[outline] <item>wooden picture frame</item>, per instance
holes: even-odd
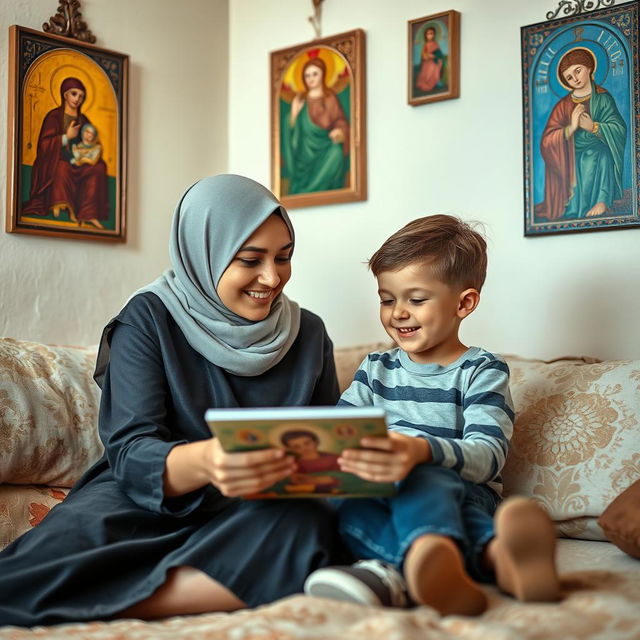
[[[366,165],[365,56],[365,34],[360,28],[352,31],[275,51],[270,54],[271,70],[271,134],[272,190],[287,208],[322,205],[365,200],[367,196]]]
[[[128,82],[128,56],[70,38],[48,34],[14,25],[9,28],[9,75],[7,194],[6,232],[79,239],[124,242],[126,238],[126,166]]]
[[[548,21],[521,27],[524,166],[524,236],[540,236],[561,233],[636,227],[640,224],[639,205],[640,149],[640,79],[638,30],[639,2],[635,1],[558,19],[549,14]]]
[[[408,103],[413,106],[460,97],[460,14],[455,9],[408,21]]]

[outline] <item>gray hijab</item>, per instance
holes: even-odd
[[[223,304],[216,291],[220,278],[235,255],[249,236],[274,212],[280,213],[294,241],[294,231],[286,211],[270,191],[253,180],[239,175],[224,174],[199,180],[185,192],[174,213],[169,245],[172,269],[167,270],[159,278],[134,293],[152,292],[160,298],[194,349],[208,360],[236,376],[258,376],[275,365],[285,356],[298,334],[300,323],[300,308],[282,293],[273,303],[269,314],[264,320],[255,322],[237,315]]]

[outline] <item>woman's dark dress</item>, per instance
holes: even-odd
[[[319,317],[302,309],[300,333],[287,355],[274,367],[258,377],[237,377],[210,363],[192,349],[160,300],[149,292],[134,297],[110,326],[111,359],[101,388],[100,431],[106,454],[83,476],[62,504],[56,506],[42,523],[22,536],[0,554],[0,624],[26,626],[108,618],[152,594],[164,581],[168,568],[180,566],[197,567],[227,587],[251,607],[301,591],[305,577],[314,569],[335,562],[339,547],[332,513],[323,502],[310,500],[277,500],[249,501],[224,497],[211,485],[181,497],[163,498],[163,475],[166,455],[174,445],[211,437],[202,415],[208,407],[334,405],[339,397],[331,342]]]

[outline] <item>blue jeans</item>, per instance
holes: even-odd
[[[401,568],[405,555],[415,539],[425,534],[436,534],[449,537],[457,543],[465,560],[467,570],[475,579],[485,581],[491,580],[493,576],[482,569],[480,561],[483,549],[494,536],[493,516],[500,499],[496,493],[485,485],[479,485],[465,480],[455,471],[435,465],[422,464],[415,467],[405,479],[399,483],[397,495],[389,498],[342,499],[337,506],[338,510],[340,533],[351,551],[357,558],[374,558],[382,560]]]

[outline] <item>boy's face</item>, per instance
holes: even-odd
[[[435,363],[446,365],[458,358],[465,349],[458,337],[458,330],[461,319],[467,314],[460,315],[461,302],[464,295],[463,291],[442,282],[434,277],[428,264],[415,263],[398,270],[382,272],[377,275],[380,303],[380,319],[387,333],[415,363]]]

